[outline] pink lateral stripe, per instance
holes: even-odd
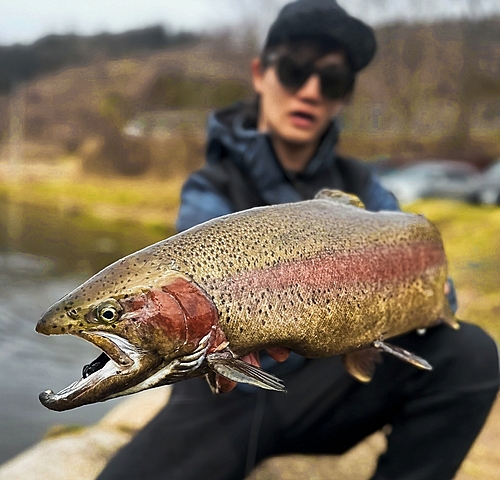
[[[263,288],[281,288],[290,286],[298,283],[306,287],[325,288],[333,285],[340,286],[346,286],[354,284],[384,284],[401,282],[419,275],[430,269],[441,268],[446,262],[444,252],[440,244],[421,242],[410,246],[389,247],[385,246],[368,249],[330,255],[323,253],[314,258],[292,261],[275,266],[251,272],[242,272],[225,279],[223,283],[248,288],[259,290]]]

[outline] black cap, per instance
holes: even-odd
[[[284,6],[279,13],[277,18],[270,28],[266,42],[265,47],[276,45],[295,39],[307,37],[331,39],[345,47],[348,56],[355,72],[359,71],[368,65],[374,56],[376,49],[376,41],[373,29],[361,21],[351,16],[333,0],[297,0]]]

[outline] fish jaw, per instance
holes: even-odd
[[[103,401],[120,396],[119,393],[128,390],[131,386],[139,383],[145,378],[151,375],[162,363],[162,358],[142,351],[126,340],[117,335],[104,332],[98,333],[81,333],[76,335],[89,341],[101,349],[104,353],[104,360],[99,361],[103,355],[84,368],[81,378],[57,393],[47,390],[38,395],[40,402],[46,407],[52,410],[61,411],[72,409],[84,405]],[[90,367],[93,372],[86,371]],[[97,364],[105,361],[104,365]]]

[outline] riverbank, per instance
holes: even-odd
[[[25,204],[59,210],[63,215],[84,219],[89,222],[119,222],[140,224],[142,229],[150,229],[158,239],[169,235],[177,212],[179,194],[183,179],[158,180],[150,178],[134,179],[121,179],[92,176],[81,177],[68,162],[67,171],[60,166],[56,169],[41,171],[39,176],[32,170],[30,175],[20,174],[0,184],[0,197],[5,197],[11,204]],[[496,320],[500,315],[500,300],[497,292],[500,281],[500,210],[494,207],[480,207],[449,201],[427,200],[410,205],[407,209],[425,215],[436,224],[442,233],[450,264],[450,273],[455,282],[460,306],[458,315],[482,326],[499,342],[500,326]],[[92,480],[110,456],[119,448],[167,401],[168,389],[158,389],[150,393],[150,397],[134,395],[123,409],[120,405],[101,421],[92,427],[75,430],[60,428],[58,432],[53,431],[43,441],[0,468],[0,480],[40,478]],[[331,479],[333,471],[344,480],[368,478],[377,456],[385,446],[382,435],[376,435],[361,444],[346,456],[313,458],[301,456],[285,457],[269,460],[252,474],[251,480],[292,480],[300,478]],[[497,478],[500,465],[497,440],[500,435],[500,406],[498,402],[486,426],[456,478],[460,480],[484,479],[492,480]],[[141,412],[142,419],[130,426],[130,418],[135,418]]]
[[[87,428],[79,428],[59,426],[52,428],[41,442],[0,467],[0,480],[36,480],[42,478],[50,478],[54,480],[94,480],[114,453],[128,442],[168,401],[169,391],[167,386],[134,395],[116,407],[95,425]],[[385,449],[386,443],[383,433],[377,432],[369,437],[342,456],[315,456],[301,455],[281,456],[269,459],[257,467],[246,480],[324,480],[335,478],[346,480],[368,480],[373,472],[378,457]],[[497,440],[500,435],[500,404],[498,400],[486,425],[456,476],[454,480],[497,480],[500,469]]]
[[[176,219],[180,196],[180,190],[186,177],[174,176],[167,179],[161,179],[154,177],[116,177],[82,174],[79,159],[75,157],[69,157],[54,164],[44,163],[18,166],[14,169],[7,163],[0,163],[0,197],[5,197],[11,202],[45,207],[58,210],[65,214],[114,221],[135,222],[164,234],[171,234]]]

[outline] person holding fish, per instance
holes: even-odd
[[[392,349],[376,367],[372,377],[356,379],[345,370],[357,373],[347,361],[345,368],[339,356],[309,360],[285,348],[269,348],[267,352],[249,354],[243,359],[283,379],[289,393],[267,391],[229,380],[212,383],[213,389],[230,393],[214,395],[207,384],[195,378],[175,385],[169,404],[111,460],[98,479],[192,479],[235,480],[245,478],[256,464],[270,456],[282,454],[341,454],[374,432],[390,425],[387,450],[380,458],[372,479],[451,480],[484,424],[499,388],[498,353],[493,341],[481,328],[461,322],[457,331],[444,324],[394,337]],[[368,211],[397,211],[399,207],[393,195],[384,189],[364,163],[337,155],[335,148],[339,133],[337,118],[352,98],[357,74],[372,61],[377,46],[372,29],[343,10],[334,0],[299,0],[285,5],[270,28],[263,51],[250,65],[257,98],[251,102],[242,102],[210,115],[208,125],[207,165],[186,180],[177,225],[180,232],[210,219],[253,207],[294,202],[312,198],[323,188],[336,189],[357,196]],[[397,352],[416,352],[433,366],[433,371],[418,370],[395,358]],[[449,304],[456,310],[453,288],[447,283]]]

